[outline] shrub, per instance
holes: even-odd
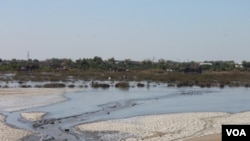
[[[72,84],[67,86],[70,88],[74,88],[76,86]]]
[[[142,83],[137,83],[137,87],[144,87],[146,85]]]
[[[48,84],[44,84],[43,87],[46,88],[62,88],[66,87],[66,85],[62,83],[46,83]]]
[[[116,83],[115,86],[117,88],[129,88],[130,86],[128,82],[118,82],[120,83]]]
[[[19,87],[24,88],[31,88],[31,85],[22,85]]]
[[[109,88],[111,86],[108,84],[104,83],[92,82],[91,87],[96,88]]]
[[[220,83],[220,88],[224,88],[225,86],[225,84],[224,83]]]

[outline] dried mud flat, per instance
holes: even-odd
[[[30,108],[35,107],[43,106],[55,103],[61,102],[66,100],[67,99],[61,95],[64,93],[80,91],[80,89],[59,88],[58,89],[54,88],[1,88],[0,95],[0,111],[7,111],[9,112],[21,110]]]
[[[119,141],[123,140],[130,141],[144,140],[153,141],[174,141],[189,140],[187,141],[195,140],[194,138],[205,140],[218,140],[221,129],[222,124],[250,124],[250,112],[238,113],[239,114],[219,113],[209,113],[184,113],[172,114],[158,115],[142,116],[124,119],[112,120],[85,124],[77,126],[77,129],[81,131],[86,134],[91,134],[92,138],[90,136],[88,140],[105,141]]]

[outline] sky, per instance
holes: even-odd
[[[250,0],[0,0],[0,58],[5,59],[27,59],[27,51],[31,59],[36,59],[43,60],[51,58],[70,58],[74,60],[82,58],[91,58],[98,56],[107,59],[113,57],[118,60],[126,59],[137,60],[156,60],[161,59],[177,61],[193,61],[232,60],[238,62],[245,60],[250,61]]]

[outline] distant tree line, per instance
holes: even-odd
[[[43,60],[41,61],[37,59],[21,60],[14,59],[10,60],[6,60],[0,59],[0,71],[41,71],[68,70],[72,69],[85,70],[104,70],[117,71],[140,70],[147,70],[172,71],[178,71],[190,69],[191,70],[198,67],[204,71],[229,71],[237,69],[242,69],[246,70],[250,69],[250,62],[243,61],[241,66],[237,66],[234,61],[207,61],[203,62],[212,65],[200,65],[200,63],[192,61],[190,62],[177,62],[169,60],[160,59],[157,61],[148,60],[138,61],[134,61],[129,59],[121,60],[116,60],[115,58],[111,58],[104,60],[100,57],[96,56],[92,58],[81,58],[74,61],[70,59],[64,58],[54,58]]]

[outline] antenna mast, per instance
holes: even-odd
[[[27,58],[29,61],[29,50],[27,53]]]

